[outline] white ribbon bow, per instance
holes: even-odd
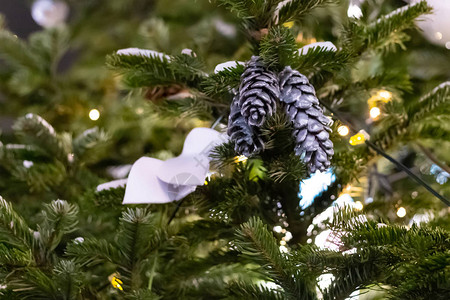
[[[97,191],[126,185],[125,196],[122,204],[155,203],[166,203],[178,200],[195,191],[196,187],[204,184],[206,176],[209,170],[209,164],[210,160],[209,155],[212,148],[228,140],[228,137],[215,130],[208,128],[195,128],[187,136],[184,144],[182,153],[177,157],[164,161],[148,157],[142,157],[134,163],[129,174],[128,179],[115,180],[98,186]]]

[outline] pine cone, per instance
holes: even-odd
[[[243,155],[248,156],[263,149],[263,143],[258,136],[255,135],[252,127],[248,125],[241,113],[239,106],[239,97],[240,96],[236,95],[231,105],[231,111],[229,117],[228,126],[228,130],[227,132],[231,139],[235,144],[235,151],[239,154]]]
[[[329,138],[329,133],[331,130],[329,126],[331,121],[323,115],[323,111],[315,94],[314,88],[305,76],[288,66],[279,74],[281,95],[280,100],[286,104],[286,112],[294,126],[293,136],[295,140],[296,144],[295,150],[296,154],[302,157],[305,163],[307,163],[309,171],[312,173],[317,170],[324,171],[330,166],[330,160],[334,153],[333,144]]]
[[[275,74],[267,69],[264,65],[261,58],[257,56],[252,56],[251,60],[247,63],[246,68],[241,77],[241,83],[239,89],[240,98],[239,103],[240,110],[248,125],[260,127],[265,122],[266,118],[272,115],[276,109],[276,101],[279,97],[278,79]]]

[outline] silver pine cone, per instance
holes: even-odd
[[[300,156],[307,165],[311,174],[317,170],[324,171],[330,166],[330,160],[334,153],[333,144],[329,138],[329,133],[331,130],[329,126],[331,122],[328,118],[324,116],[323,111],[315,94],[315,90],[306,77],[297,71],[288,66],[279,75],[280,93],[281,91],[280,100],[285,103],[286,112],[294,126],[293,136],[296,144],[295,153]]]
[[[228,122],[228,128],[227,132],[231,140],[235,145],[235,151],[239,154],[243,155],[248,156],[263,149],[263,143],[257,135],[255,135],[253,128],[248,124],[242,115],[239,105],[239,96],[236,94],[231,105],[231,109]]]
[[[241,83],[239,89],[239,93],[240,97],[239,101],[239,105],[242,115],[245,119],[248,125],[260,127],[265,122],[266,118],[271,116],[276,111],[276,101],[279,97],[278,79],[274,73],[268,70],[263,63],[261,58],[257,56],[252,56],[251,60],[247,63],[244,73],[241,76]]]

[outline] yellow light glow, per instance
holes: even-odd
[[[387,102],[391,100],[392,98],[392,93],[386,90],[380,90],[378,93],[379,97],[385,102]]]
[[[354,208],[357,210],[361,210],[363,209],[363,205],[362,202],[358,201],[356,201],[354,205]]]
[[[240,156],[236,156],[234,159],[235,164],[236,163],[243,162],[247,161],[248,159],[247,157],[243,155],[238,155]]]
[[[352,187],[351,185],[347,185],[345,189],[347,191],[351,191]]]
[[[206,179],[204,182],[204,185],[208,185],[208,181]]]
[[[353,146],[363,144],[365,141],[365,137],[363,133],[357,133],[350,138],[349,143]]]
[[[381,114],[381,110],[377,107],[374,107],[370,109],[369,113],[371,118],[373,119],[377,119]]]
[[[435,33],[435,37],[437,40],[441,40],[443,36],[441,32],[437,32]]]
[[[280,245],[285,246],[286,245],[286,241],[282,240],[280,241]]]
[[[120,285],[124,283],[118,278],[114,276],[113,276],[111,280],[111,283],[113,287],[122,291],[123,291],[123,287]]]
[[[400,207],[397,211],[397,216],[401,218],[405,217],[406,215],[406,209],[404,207]]]
[[[339,134],[339,135],[343,136],[347,136],[349,133],[349,128],[347,126],[343,125],[342,125],[340,126],[339,126],[337,130]]]
[[[89,118],[94,121],[98,120],[100,116],[100,114],[99,110],[95,109],[91,109],[93,110],[90,110],[89,114]]]
[[[283,23],[283,26],[287,28],[292,28],[294,24],[294,21],[289,21],[291,22],[287,22]]]

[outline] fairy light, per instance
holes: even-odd
[[[236,163],[243,162],[247,161],[248,159],[247,157],[243,155],[238,155],[240,156],[236,156],[234,159],[235,164]]]
[[[294,21],[291,21],[283,23],[283,26],[290,29],[291,28],[293,27],[294,23]]]
[[[280,243],[280,245],[285,246],[286,245],[286,241],[285,240],[281,240]]]
[[[113,273],[107,278],[110,280],[111,284],[115,289],[119,289],[119,290],[123,291],[123,287],[122,286],[123,282],[117,277],[118,275],[117,273]]]
[[[378,96],[385,102],[387,102],[391,100],[392,98],[392,93],[386,90],[381,90],[378,92]]]
[[[89,118],[94,121],[98,120],[100,116],[100,114],[99,110],[95,109],[91,109],[93,110],[90,110],[89,114]]]
[[[363,205],[362,202],[358,201],[357,200],[354,204],[354,208],[359,211],[363,209]]]
[[[363,144],[365,142],[365,138],[363,134],[362,133],[358,133],[350,138],[349,143],[353,146]]]
[[[280,226],[278,225],[273,227],[273,231],[278,232],[276,233],[281,233],[283,228]]]
[[[376,119],[381,115],[381,111],[380,108],[376,107],[372,107],[369,112],[370,116],[372,119]]]
[[[347,136],[349,134],[349,130],[348,126],[344,125],[340,125],[342,126],[339,126],[337,130],[339,135],[343,136]]]
[[[406,215],[406,209],[404,207],[400,207],[397,211],[397,216],[401,218],[405,217]]]
[[[441,40],[443,36],[441,32],[437,32],[435,33],[435,37],[437,40]]]

